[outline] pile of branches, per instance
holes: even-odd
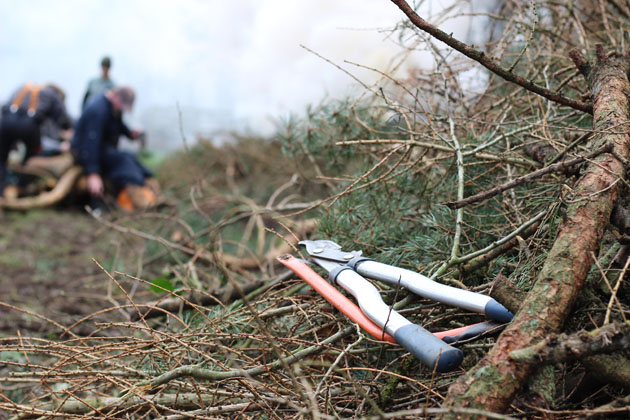
[[[172,419],[253,416],[258,418],[263,412],[274,418],[301,417],[310,412],[316,412],[323,399],[331,410],[347,414],[359,383],[345,383],[352,369],[371,371],[367,346],[377,345],[361,335],[353,337],[349,346],[343,342],[356,332],[310,294],[302,295],[303,285],[294,281],[282,281],[273,288],[265,286],[228,305],[220,304],[210,309],[197,306],[180,297],[180,302],[194,308],[183,317],[170,313],[167,322],[151,323],[145,319],[135,322],[99,322],[93,337],[79,337],[72,332],[78,325],[64,329],[66,340],[19,337],[2,339],[3,366],[1,411],[14,414],[14,419],[41,417],[76,418],[165,418]],[[144,305],[129,301],[132,313],[139,315]],[[103,315],[95,313],[82,322]],[[19,394],[23,395],[17,402],[14,397]]]
[[[123,273],[104,273],[119,287],[122,303],[108,311],[122,319],[103,321],[101,312],[70,326],[54,325],[65,335],[55,340],[19,336],[2,339],[1,409],[17,418],[39,417],[82,418],[412,418],[436,416],[447,418],[567,418],[621,415],[629,410],[630,368],[627,314],[630,303],[627,283],[629,216],[623,197],[627,192],[626,167],[630,157],[629,57],[621,52],[630,18],[630,8],[621,2],[588,0],[539,4],[508,0],[480,13],[458,4],[433,17],[421,8],[416,12],[405,0],[391,0],[407,17],[390,35],[404,46],[408,59],[432,57],[433,64],[400,77],[394,70],[373,70],[383,77],[361,97],[311,108],[304,119],[290,120],[279,140],[296,176],[251,199],[254,190],[235,180],[249,169],[238,159],[218,159],[223,165],[221,180],[191,179],[196,187],[185,186],[191,204],[158,233],[110,223],[109,227],[143,238],[164,248],[155,260],[170,257],[171,277],[186,287],[135,278],[163,291],[163,298],[153,302],[132,298],[120,282]],[[266,233],[290,243],[309,235],[329,239],[383,262],[421,272],[437,281],[493,295],[517,315],[501,334],[458,344],[466,355],[459,371],[438,375],[399,348],[370,339],[331,308],[304,283],[275,266]],[[431,331],[456,327],[480,320],[479,316],[379,285],[388,304]],[[489,39],[465,43],[439,28],[464,17],[489,29]],[[319,233],[295,232],[289,222],[317,214]],[[75,335],[75,328],[89,322],[94,332],[88,337]],[[309,182],[315,196],[290,194]],[[237,226],[243,236],[229,237],[229,227]],[[216,193],[219,185],[227,185],[232,193]],[[231,210],[214,219],[218,207]],[[241,264],[249,254],[254,266]]]
[[[618,373],[628,371],[627,345],[615,346],[607,327],[623,338],[627,311],[627,246],[626,173],[630,143],[628,132],[629,54],[624,51],[630,15],[628,5],[617,2],[528,3],[513,1],[497,2],[495,9],[470,10],[467,5],[456,5],[437,16],[427,16],[429,9],[417,8],[402,0],[391,0],[408,18],[393,32],[412,58],[434,57],[430,70],[419,68],[405,79],[377,70],[383,81],[364,87],[372,93],[364,103],[341,104],[340,109],[319,109],[298,129],[311,149],[327,158],[319,163],[334,171],[335,156],[365,156],[364,167],[358,167],[324,203],[323,233],[350,249],[360,249],[379,261],[411,268],[441,282],[494,294],[517,314],[489,352],[465,368],[466,373],[451,384],[442,408],[474,409],[532,417],[536,415],[564,417],[589,416],[628,412],[627,383]],[[482,26],[490,39],[472,39],[467,43],[443,30],[460,24],[470,16],[473,32]],[[569,344],[581,330],[588,330],[604,347],[575,348]],[[556,346],[573,348],[557,360],[533,349]],[[367,123],[361,106],[380,110],[379,124]],[[481,414],[447,414],[445,417],[474,418]],[[406,298],[396,306],[406,306],[412,299]],[[364,127],[360,134],[348,127]]]

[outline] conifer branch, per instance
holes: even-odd
[[[592,114],[593,110],[592,105],[577,101],[566,97],[557,92],[552,91],[537,84],[532,80],[527,80],[496,63],[493,59],[489,57],[482,51],[476,49],[458,40],[436,27],[430,24],[417,14],[409,5],[405,0],[392,0],[393,3],[397,5],[416,27],[425,32],[482,65],[495,74],[510,82],[514,83],[532,92],[542,96],[554,102],[588,113]]]
[[[451,209],[459,209],[470,204],[486,200],[509,189],[531,181],[544,175],[549,173],[562,171],[568,168],[579,164],[598,155],[612,151],[612,145],[606,145],[584,156],[583,156],[550,165],[530,173],[514,179],[508,182],[490,189],[468,197],[464,199],[459,199],[456,201],[444,203]]]

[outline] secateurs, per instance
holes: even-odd
[[[329,274],[330,283],[339,285],[355,297],[360,307],[351,314],[346,310],[354,305],[329,284],[323,285],[316,281],[317,274],[310,270],[298,269],[296,259],[279,259],[299,275],[335,306],[360,325],[369,333],[377,338],[400,344],[408,350],[423,363],[441,372],[449,371],[457,367],[463,358],[462,351],[446,343],[449,337],[460,335],[475,335],[496,327],[497,323],[481,323],[446,333],[435,335],[408,320],[384,303],[376,287],[368,281],[364,277],[404,287],[421,296],[476,312],[486,314],[489,318],[503,323],[511,320],[513,316],[504,306],[488,296],[440,284],[418,273],[381,263],[362,256],[360,251],[345,252],[337,243],[327,240],[301,241],[313,262],[325,269]]]

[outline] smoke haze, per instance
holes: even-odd
[[[400,47],[388,37],[390,29],[405,16],[389,1],[343,0],[292,1],[280,0],[135,0],[131,1],[115,0],[32,0],[26,1],[0,0],[0,100],[4,101],[23,82],[55,82],[67,91],[67,105],[73,116],[78,116],[80,103],[88,80],[98,75],[100,58],[104,55],[112,56],[111,76],[116,83],[131,85],[137,89],[138,99],[130,121],[144,126],[154,146],[166,150],[181,146],[178,107],[181,112],[184,131],[190,142],[199,134],[207,134],[220,129],[246,131],[269,134],[273,127],[272,119],[301,112],[307,104],[320,102],[324,97],[341,97],[351,92],[353,80],[341,71],[300,47],[302,44],[339,64],[368,82],[376,78],[375,74],[344,63],[345,60],[385,70]],[[465,27],[454,25],[451,30],[464,35]]]

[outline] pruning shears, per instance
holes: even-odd
[[[308,267],[289,255],[278,260],[288,266],[312,286],[330,302],[373,336],[379,339],[400,344],[408,350],[423,363],[441,372],[450,371],[459,365],[463,357],[462,351],[446,343],[481,334],[497,328],[499,324],[495,322],[485,322],[445,332],[433,334],[418,325],[411,322],[383,302],[377,288],[364,277],[404,287],[421,296],[476,312],[485,314],[490,318],[501,323],[509,322],[514,315],[495,300],[488,296],[440,284],[418,273],[381,263],[362,256],[361,251],[345,251],[336,243],[328,240],[300,241],[313,261],[329,273],[329,281],[340,286],[355,297],[359,305],[360,309]]]

